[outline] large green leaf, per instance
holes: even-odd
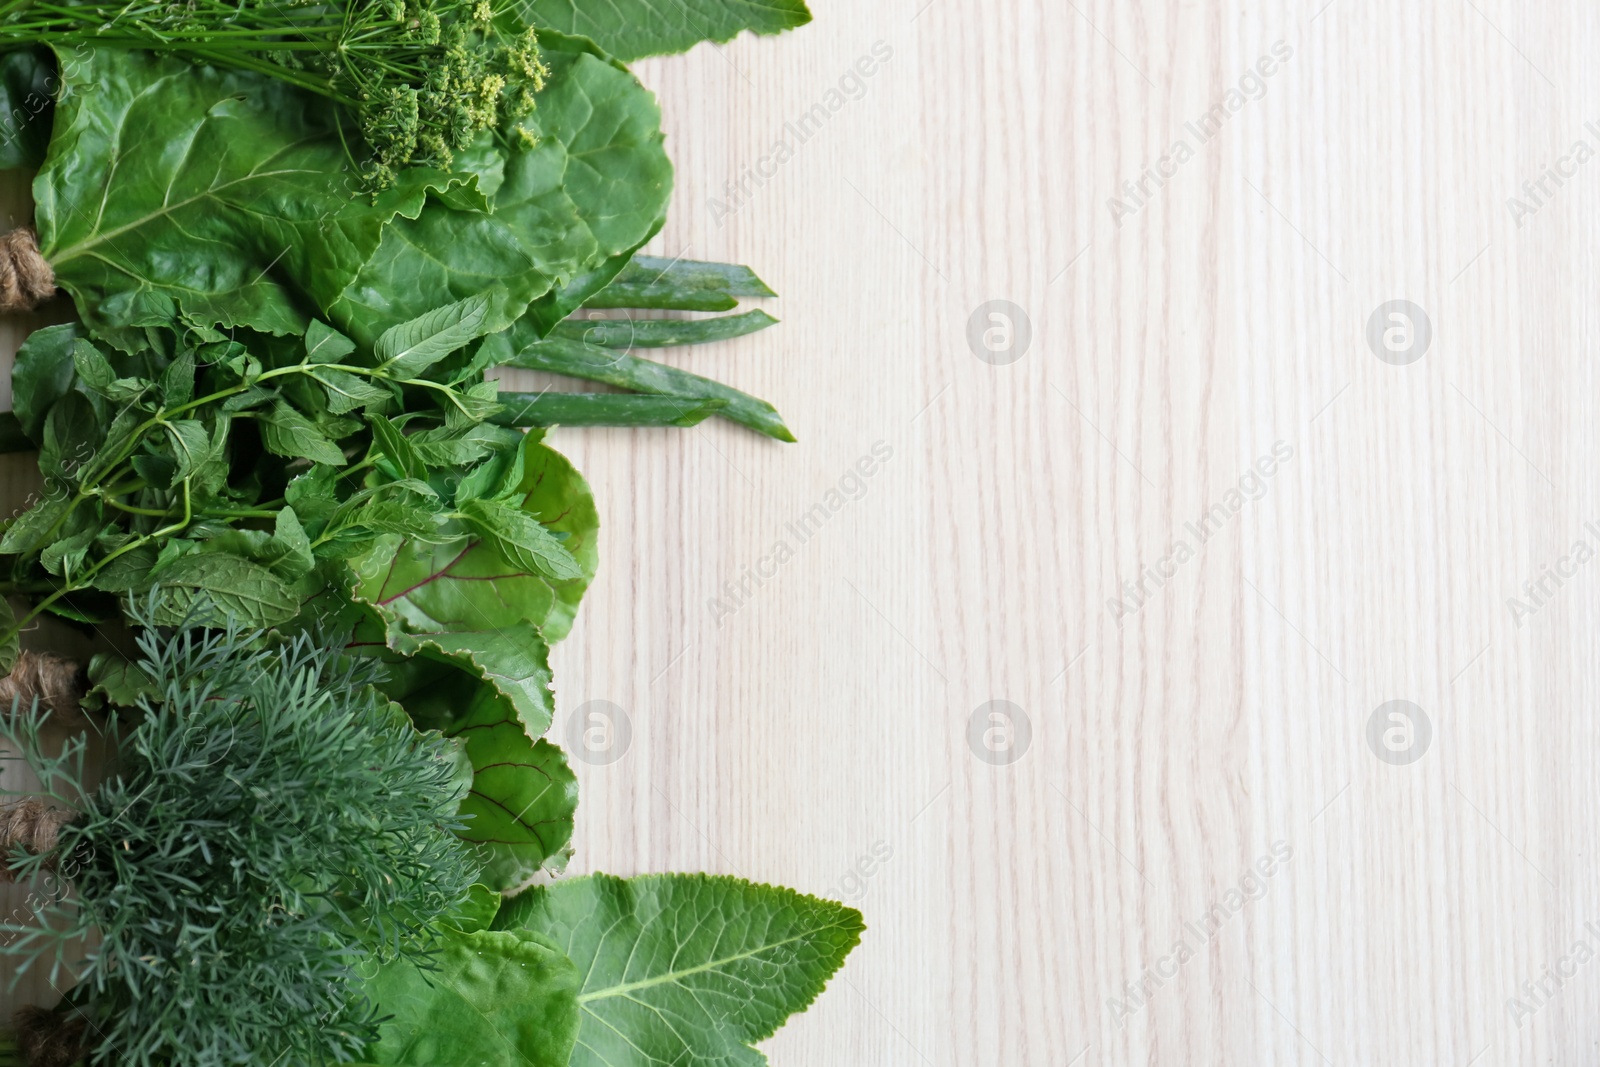
[[[672,188],[672,168],[663,148],[659,110],[653,97],[631,74],[594,53],[592,45],[551,33],[541,38],[550,74],[530,123],[539,133],[536,145],[517,143],[503,150],[479,147],[470,158],[499,156],[487,186],[495,189],[491,210],[474,208],[453,197],[434,197],[415,220],[398,219],[386,229],[380,246],[329,312],[337,326],[368,345],[386,328],[502,285],[485,318],[485,330],[500,330],[522,315],[530,303],[587,271],[635,247],[657,228]]]
[[[316,307],[333,301],[377,247],[385,222],[398,213],[416,215],[428,189],[446,183],[437,173],[412,168],[377,200],[355,194],[356,182],[324,101],[271,78],[235,71],[227,72],[137,50],[82,50],[63,63],[54,138],[34,186],[40,247],[87,322],[96,327],[164,323],[176,315],[201,326],[246,326],[271,333],[301,332],[307,322],[304,293]]]
[[[539,99],[538,121],[545,138],[562,143],[567,153],[562,190],[572,199],[599,249],[583,266],[584,271],[632,250],[658,230],[673,187],[673,167],[663,147],[659,108],[654,97],[628,70],[595,53],[591,42],[543,32],[540,42],[551,71],[551,85]],[[518,211],[535,186],[533,175],[520,181],[514,166],[508,166],[505,186],[495,195],[495,212]]]
[[[550,587],[541,577],[512,567],[493,546],[464,534],[436,544],[392,535],[380,539],[371,551],[351,561],[359,578],[355,596],[372,605],[412,634],[431,634],[453,631],[488,631],[520,621],[541,624],[555,600]]]
[[[504,892],[521,887],[542,870],[560,870],[566,866],[578,798],[578,784],[560,748],[547,741],[529,739],[512,703],[496,687],[473,676],[470,666],[444,657],[430,646],[419,656],[394,664],[385,691],[405,708],[420,728],[437,730],[462,742],[473,771],[472,785],[459,810],[469,820],[459,836],[482,846],[483,881]]]
[[[527,930],[553,938],[586,976],[577,998],[583,1014],[571,1067],[657,1067],[661,1064],[693,1063],[701,1067],[757,1067],[768,1061],[749,1045],[768,1037],[792,1014],[807,1008],[861,937],[861,913],[837,903],[730,877],[701,875],[649,875],[628,880],[594,874],[530,890],[506,903],[495,928]]]
[[[292,620],[300,611],[300,602],[289,587],[269,569],[248,559],[218,552],[208,552],[181,556],[154,575],[162,594],[153,609],[151,621],[158,625],[177,625],[185,622],[193,611],[204,613],[214,610],[225,619],[249,628],[268,628]]]
[[[608,52],[624,60],[684,51],[705,40],[723,44],[745,29],[767,35],[801,26],[812,20],[803,0],[612,0],[606,3],[591,3],[580,0],[523,0],[521,10],[530,23],[593,39]]]
[[[0,59],[0,116],[4,116],[3,128],[0,132],[0,168],[37,168],[43,160],[50,137],[56,85],[56,69],[54,58],[47,49],[36,47],[7,52]]]
[[[448,651],[439,640],[393,635],[375,608],[351,597],[351,572],[342,565],[323,568],[327,589],[307,603],[300,616],[285,628],[293,633],[309,629],[320,635],[336,634],[350,653],[379,659],[387,668],[380,690],[405,710],[419,730],[437,731],[459,743],[473,779],[459,809],[468,820],[458,836],[481,845],[484,881],[502,892],[520,888],[541,870],[558,871],[567,866],[578,796],[576,779],[558,746],[530,737],[521,703],[463,653]],[[515,630],[538,648],[537,661],[544,665],[543,643],[533,628],[521,623]],[[548,688],[542,688],[536,698],[546,726],[550,709]],[[548,686],[547,667],[542,682]]]
[[[549,942],[528,933],[484,931],[465,933],[446,931],[426,970],[404,956],[385,964],[364,985],[364,993],[388,1020],[380,1026],[378,1042],[365,1054],[372,1064],[400,1067],[437,1067],[460,1064],[478,1067],[566,1067],[579,1023],[575,994],[580,980],[575,965]]]
[[[555,604],[555,593],[544,579],[509,563],[492,544],[464,534],[439,544],[391,535],[379,538],[371,550],[351,561],[357,573],[356,599],[373,606],[387,624],[386,645],[407,656],[427,647],[465,662],[513,701],[517,715],[531,738],[546,732],[554,713],[547,645],[538,628]]]
[[[663,210],[650,229],[635,246],[617,254],[535,301],[521,321],[524,328],[530,331],[532,336],[543,337],[588,301],[604,291],[626,268],[639,249],[657,234],[665,223],[665,202]]]
[[[394,534],[379,537],[370,549],[351,560],[357,580],[352,596],[375,609],[388,628],[383,641],[391,649],[408,655],[428,646],[468,664],[512,699],[530,738],[544,734],[553,715],[547,641],[565,635],[596,567],[598,519],[587,484],[536,432],[520,440],[520,447],[497,452],[465,476],[456,487],[457,505],[475,517],[471,523],[455,520],[443,526],[444,536],[426,540]],[[483,516],[502,520],[512,514],[519,520],[501,536],[486,535]]]
[[[536,626],[525,622],[508,622],[492,629],[433,632],[423,635],[390,633],[389,648],[407,654],[418,652],[445,656],[469,667],[509,700],[528,737],[539,737],[549,729],[554,710],[552,676],[548,662],[548,646]]]
[[[524,451],[524,473],[517,492],[523,496],[523,509],[553,531],[567,536],[562,544],[581,569],[581,576],[563,581],[549,581],[556,597],[542,626],[544,637],[553,644],[569,634],[581,600],[597,572],[599,517],[589,485],[565,456],[543,443],[539,435],[531,433]]]
[[[47,326],[30,334],[17,351],[12,375],[13,407],[24,433],[36,443],[41,441],[46,418],[55,403],[77,386],[73,351],[83,332],[77,323]]]

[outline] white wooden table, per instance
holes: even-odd
[[[816,1006],[765,1046],[779,1066],[1594,1064],[1600,1056],[1600,721],[1600,496],[1597,486],[1600,186],[1600,11],[1576,0],[1125,5],[1102,0],[899,0],[873,5],[823,1],[807,30],[638,66],[664,103],[679,189],[659,253],[749,263],[781,293],[778,328],[683,360],[777,403],[802,441],[783,447],[721,422],[686,431],[556,433],[596,489],[604,524],[602,573],[556,663],[563,738],[587,701],[620,707],[632,737],[611,763],[583,763],[577,870],[715,869],[847,898],[867,913],[867,940]]]

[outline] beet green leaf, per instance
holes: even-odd
[[[473,770],[472,785],[459,810],[469,820],[459,836],[481,845],[484,882],[503,892],[519,888],[542,870],[560,870],[566,866],[578,797],[578,784],[560,748],[544,740],[530,740],[514,704],[491,680],[480,679],[470,664],[426,644],[418,656],[391,662],[391,677],[384,692],[405,707],[419,728],[437,730],[461,743]]]
[[[434,172],[412,169],[376,201],[353,194],[356,183],[325,104],[278,81],[247,73],[226,72],[140,51],[85,49],[63,65],[53,140],[34,187],[40,248],[91,327],[168,324],[173,318],[201,326],[245,326],[275,334],[302,332],[308,322],[302,293],[318,306],[334,300],[378,247],[384,224],[398,213],[416,215],[428,189],[456,181]]]
[[[583,3],[578,0],[523,0],[522,12],[533,24],[591,38],[612,54],[624,60],[685,51],[704,40],[725,43],[744,30],[769,34],[800,27],[812,20],[803,0],[615,0],[607,4]]]

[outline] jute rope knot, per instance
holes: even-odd
[[[61,827],[73,819],[75,812],[51,807],[42,801],[29,798],[0,807],[0,884],[15,881],[9,858],[19,846],[31,853],[38,854],[47,852],[56,846]]]
[[[80,697],[83,690],[82,673],[77,664],[52,654],[21,651],[10,674],[0,679],[0,714],[9,714],[13,708],[30,709],[37,698],[40,705],[55,713],[59,720],[73,721],[81,716]]]
[[[28,1067],[71,1067],[83,1060],[87,1052],[83,1043],[87,1021],[80,1015],[69,1016],[61,1012],[51,1011],[36,1007],[23,1007],[14,1014],[14,1026],[19,1048]]]
[[[0,312],[29,311],[55,294],[56,288],[53,269],[40,253],[35,232],[31,227],[9,231],[0,238]]]

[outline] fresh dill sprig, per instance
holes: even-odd
[[[46,964],[60,971],[62,951],[87,934],[99,937],[71,974],[77,981],[62,1010],[84,1020],[90,1064],[152,1065],[313,1064],[349,1062],[374,1038],[376,1009],[354,993],[357,972],[402,953],[423,959],[432,948],[425,925],[463,901],[478,872],[474,859],[453,832],[465,783],[448,742],[420,733],[371,686],[377,670],[303,636],[287,640],[232,628],[141,633],[142,670],[155,686],[130,725],[112,727],[117,758],[103,785],[85,790],[81,737],[63,755],[47,756],[40,741],[41,712],[19,713],[0,733],[30,763],[52,801],[78,809],[51,851],[12,865],[21,878],[51,870],[71,884],[71,895],[10,935],[0,953],[21,961],[16,973]]]
[[[451,168],[454,153],[465,149],[480,132],[518,123],[530,113],[547,74],[533,28],[502,12],[503,0],[336,0],[328,3],[263,0],[92,0],[69,4],[39,4],[32,0],[0,0],[0,44],[7,48],[35,44],[141,49],[180,54],[197,62],[267,74],[352,108],[372,155],[363,166],[364,178],[374,190],[391,184],[398,168],[412,164]]]

